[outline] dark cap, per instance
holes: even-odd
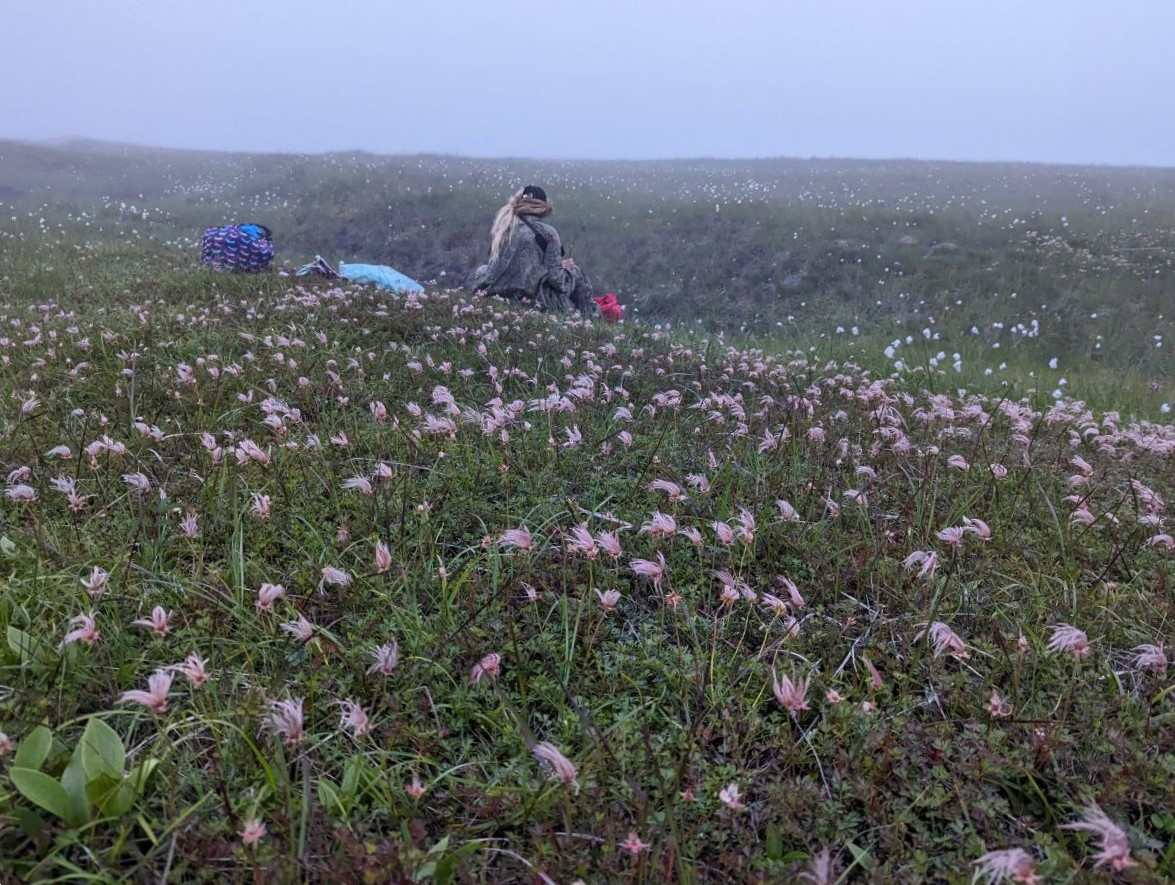
[[[527,185],[522,191],[522,196],[525,198],[529,198],[544,201],[548,200],[544,188],[534,185]]]

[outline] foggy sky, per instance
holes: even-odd
[[[611,158],[791,156],[892,157],[1175,165],[1175,2],[1168,0],[589,0],[154,0],[3,0],[0,10],[0,137],[33,139],[76,136],[168,146],[259,151],[317,151],[359,148],[385,153],[435,152],[485,156]]]

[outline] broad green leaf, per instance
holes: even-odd
[[[37,658],[46,656],[46,648],[43,643],[19,628],[10,625],[7,629],[7,639],[9,647],[19,658],[22,666]]]
[[[37,770],[18,767],[14,767],[8,772],[13,784],[24,797],[34,804],[63,820],[70,818],[70,800],[64,787],[55,779]]]
[[[0,536],[0,553],[7,557],[11,557],[15,556],[17,550],[17,546],[11,539],[6,536]]]
[[[86,793],[88,801],[99,808],[106,817],[119,817],[126,813],[134,806],[135,792],[131,784],[122,778],[113,778],[103,773],[86,783]]]
[[[112,728],[99,718],[90,717],[81,739],[82,763],[88,780],[102,773],[116,779],[121,779],[124,772],[126,754],[121,738]]]
[[[21,806],[14,809],[18,825],[23,833],[32,839],[38,839],[45,829],[48,823],[37,812],[25,806]]]
[[[86,793],[87,776],[84,769],[82,757],[82,749],[80,741],[71,755],[70,760],[61,776],[61,783],[70,801],[69,812],[67,819],[71,826],[80,826],[91,820],[92,812]]]
[[[21,742],[13,758],[12,763],[14,767],[18,767],[39,770],[49,755],[52,743],[52,733],[46,726],[40,725],[31,731]]]

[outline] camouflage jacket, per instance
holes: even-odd
[[[588,313],[594,312],[590,282],[579,268],[569,269],[562,267],[563,251],[559,234],[553,226],[535,218],[517,222],[497,256],[478,268],[474,277],[474,290],[513,299],[532,301],[541,309],[565,313],[573,309]],[[540,235],[545,241],[545,248],[538,243]]]

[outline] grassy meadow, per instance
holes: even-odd
[[[0,144],[0,631],[0,881],[621,882],[1167,882],[1175,878],[1175,598],[1171,584],[1175,375],[1175,170],[782,160],[575,164],[426,157],[216,155],[105,146]],[[459,290],[486,248],[492,212],[518,184],[544,183],[577,262],[627,307],[623,324],[549,316]],[[388,263],[428,283],[425,296],[401,296],[315,279],[214,274],[196,266],[201,228],[231,219],[269,224],[287,266],[315,257]]]

